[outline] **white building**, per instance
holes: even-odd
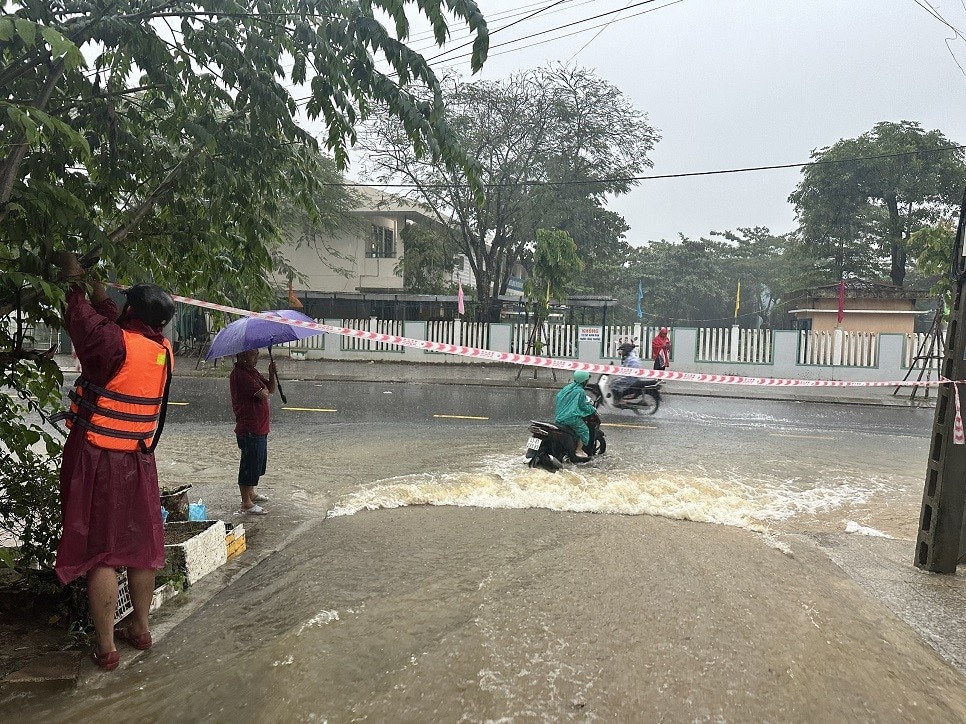
[[[282,247],[282,254],[288,262],[304,279],[294,278],[291,282],[292,293],[311,315],[325,309],[326,314],[335,314],[334,308],[339,307],[341,316],[370,316],[374,310],[363,302],[404,300],[411,302],[422,301],[421,296],[408,294],[405,290],[402,276],[396,272],[404,252],[401,232],[407,223],[436,223],[431,211],[415,202],[368,188],[361,188],[357,190],[362,200],[359,207],[350,211],[350,220],[344,228],[324,238],[294,239]],[[475,292],[475,278],[465,254],[457,256],[452,278],[455,283],[462,285],[468,297]],[[521,297],[524,271],[518,263],[513,269],[508,291],[508,296]],[[283,298],[289,287],[289,278],[276,273],[274,280]],[[427,300],[455,304],[456,297],[430,295]]]

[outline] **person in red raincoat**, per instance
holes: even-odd
[[[62,585],[86,574],[90,609],[95,629],[95,645],[91,655],[97,666],[110,671],[119,665],[114,634],[139,650],[151,647],[147,616],[154,590],[155,570],[164,566],[164,536],[157,471],[153,448],[147,449],[142,438],[134,451],[121,451],[92,444],[91,425],[98,406],[111,404],[109,396],[81,391],[83,401],[72,406],[70,431],[64,449],[60,480],[63,529],[54,569]],[[73,285],[68,292],[64,322],[83,370],[82,376],[103,392],[124,369],[139,371],[138,363],[166,366],[160,380],[165,385],[170,378],[170,346],[161,331],[175,313],[172,298],[154,285],[139,285],[129,290],[127,303],[120,314],[101,283],[93,282],[90,302],[82,285]],[[117,567],[126,567],[134,611],[128,625],[115,631],[114,620],[118,596]],[[64,278],[79,279],[85,272],[72,253],[57,258]],[[153,359],[137,360],[148,351],[154,351]],[[119,422],[121,428],[135,423]],[[144,344],[142,337],[156,344]]]
[[[653,338],[651,347],[655,370],[663,370],[669,367],[671,347],[671,340],[669,339],[667,327],[662,327],[658,335]]]

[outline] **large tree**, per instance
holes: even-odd
[[[410,196],[429,206],[468,258],[475,277],[480,308],[493,313],[492,301],[505,290],[513,263],[530,260],[537,228],[555,227],[571,234],[583,255],[619,240],[626,228],[621,220],[606,217],[607,234],[598,227],[607,194],[625,193],[635,182],[631,179],[652,164],[647,156],[659,137],[642,113],[634,108],[618,89],[585,69],[556,65],[513,75],[503,81],[468,83],[455,79],[442,85],[451,124],[471,158],[482,184],[482,192],[469,187],[461,174],[416,157],[397,120],[384,113],[369,125],[361,145],[367,152],[368,171],[381,182],[411,185]]]
[[[966,163],[963,150],[937,130],[925,131],[919,123],[903,121],[898,123],[881,122],[857,138],[842,140],[831,146],[812,152],[813,163],[805,167],[802,180],[790,198],[800,221],[802,237],[833,270],[834,278],[876,276],[877,269],[887,266],[892,282],[900,287],[904,281],[910,254],[909,237],[918,230],[949,218],[959,201],[966,178]]]
[[[30,348],[29,326],[41,320],[56,325],[64,291],[50,262],[58,249],[79,252],[88,267],[100,259],[99,273],[127,282],[151,278],[169,288],[225,300],[227,278],[242,297],[233,301],[255,305],[272,297],[265,272],[273,266],[273,249],[294,203],[312,219],[323,219],[328,176],[319,155],[320,144],[343,167],[358,124],[377,108],[395,118],[413,152],[461,175],[468,166],[457,137],[447,125],[438,80],[424,58],[406,46],[409,12],[429,19],[439,45],[448,37],[448,21],[468,26],[474,34],[472,68],[479,69],[487,52],[487,29],[474,0],[21,0],[5,3],[0,28],[0,317],[13,311],[12,324],[0,327],[0,527],[19,525],[26,555],[44,561],[49,554],[50,520],[35,524],[33,505],[51,503],[36,491],[51,490],[59,439],[28,412],[43,412],[59,403],[60,374],[47,357]],[[315,140],[309,124],[322,127],[322,144]]]
[[[615,268],[612,292],[621,304],[615,318],[630,322],[636,320],[636,295],[639,282],[645,292],[642,307],[645,323],[702,326],[730,326],[734,321],[736,291],[741,281],[741,305],[737,321],[741,326],[778,325],[784,320],[774,318],[774,311],[789,293],[815,280],[815,276],[798,252],[799,248],[791,235],[774,235],[764,226],[712,233],[710,238],[691,239],[683,237],[677,242],[662,241],[629,250],[625,263]]]

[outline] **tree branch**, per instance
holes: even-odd
[[[21,133],[12,145],[12,150],[0,166],[0,224],[5,220],[9,212],[8,204],[12,193],[13,186],[28,147],[25,133]],[[49,102],[55,88],[66,69],[66,60],[62,57],[53,67],[33,106],[39,110],[44,109]]]

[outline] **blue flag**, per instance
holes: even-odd
[[[637,295],[637,313],[638,319],[642,319],[643,317],[642,303],[644,298],[643,283],[640,279]]]

